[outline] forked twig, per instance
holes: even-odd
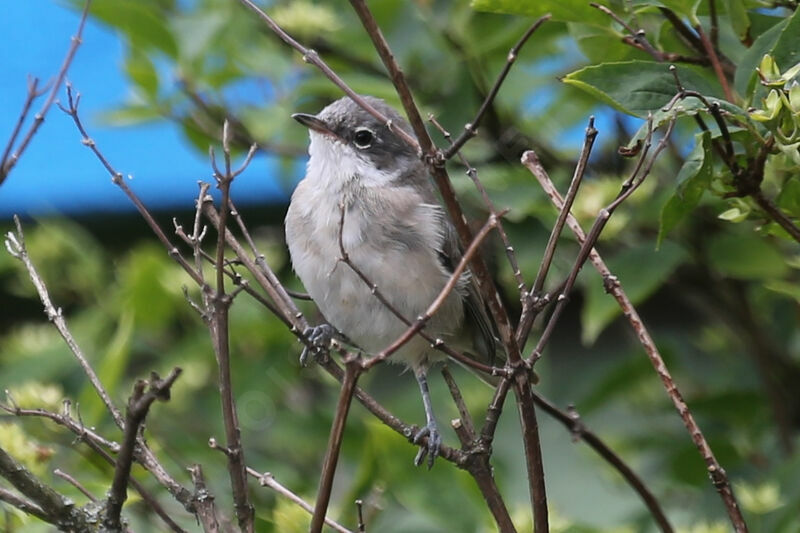
[[[41,93],[37,92],[37,80],[29,81],[27,96],[17,123],[0,160],[0,185],[3,183],[29,144],[43,122],[56,97],[78,48],[82,41],[82,34],[92,0],[86,0],[76,34],[71,37],[71,43],[60,69],[50,89],[50,93],[39,112],[35,115],[34,120],[24,137],[12,155],[11,152],[32,103]]]

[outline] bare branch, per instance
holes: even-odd
[[[451,159],[463,146],[466,142],[477,134],[477,129],[484,115],[493,102],[500,88],[524,45],[535,31],[545,22],[551,18],[551,14],[546,14],[535,21],[512,48],[509,52],[504,66],[497,78],[494,84],[481,105],[473,120],[464,126],[464,130],[452,144],[443,154],[445,160]]]
[[[26,513],[37,517],[46,522],[50,522],[51,520],[48,514],[39,506],[33,502],[7,489],[0,487],[0,500]]]
[[[0,475],[8,481],[29,500],[17,499],[19,504],[28,504],[27,506],[32,513],[64,530],[89,530],[90,526],[87,521],[87,516],[69,499],[55,491],[39,479],[24,466],[8,454],[4,449],[0,448]]]
[[[496,227],[498,218],[491,214],[488,220],[477,234],[465,252],[461,260],[438,295],[421,316],[417,318],[407,330],[390,345],[379,353],[361,362],[362,368],[368,369],[376,364],[385,360],[407,343],[411,338],[421,330],[444,303],[447,297],[455,288],[470,261],[478,251],[482,242],[488,235],[490,231]],[[499,369],[489,367],[488,372],[495,375],[499,373]],[[443,344],[440,339],[434,339],[434,346]],[[470,367],[474,365],[465,361]],[[506,212],[502,212],[498,215],[502,216]]]
[[[416,320],[421,324],[411,321],[398,310],[380,290],[352,260],[343,244],[343,236],[344,220],[346,211],[343,205],[341,211],[339,224],[338,241],[340,253],[339,261],[344,263],[367,285],[374,296],[393,314],[410,329],[417,329],[414,333],[426,339],[433,347],[465,365],[490,375],[503,375],[506,370],[484,364],[449,347],[440,339],[434,338],[423,329],[425,325],[432,315],[427,313]],[[447,290],[448,294],[453,290],[463,271],[457,274],[453,272],[448,280],[448,284],[452,283],[451,288]],[[414,334],[409,334],[392,353],[401,347],[412,338]],[[437,310],[442,304],[447,296],[440,294],[436,301],[440,302],[437,306]],[[370,367],[380,361],[375,361],[371,358],[363,362]],[[499,216],[494,219],[499,222]],[[447,284],[443,290],[447,289]]]
[[[261,486],[270,488],[276,492],[299,506],[311,514],[313,514],[313,507],[299,496],[277,481],[272,473],[268,472],[261,473],[249,467],[247,469],[248,474],[256,478]],[[331,519],[326,517],[325,524],[340,533],[351,533],[353,532]]]
[[[170,373],[167,378],[163,380],[153,371],[149,383],[139,379],[134,386],[133,394],[129,399],[126,414],[124,439],[116,462],[114,478],[108,496],[103,522],[104,526],[112,530],[121,530],[120,518],[122,506],[127,498],[127,487],[139,430],[145,419],[150,407],[156,399],[164,401],[169,400],[170,388],[181,373],[181,369],[176,367]]]
[[[86,0],[76,34],[71,37],[71,43],[60,69],[53,83],[48,97],[39,112],[35,115],[34,120],[26,134],[13,154],[9,156],[11,150],[29,110],[33,100],[38,96],[37,92],[36,81],[29,83],[27,97],[17,124],[9,140],[0,163],[0,186],[3,183],[29,144],[43,122],[50,108],[54,102],[59,90],[77,50],[82,41],[82,34],[92,0]]]
[[[332,489],[333,481],[343,438],[344,429],[357,381],[362,371],[357,360],[346,361],[344,381],[341,388],[334,419],[331,429],[322,469],[316,501],[310,527],[310,533],[320,533],[324,524]]]
[[[65,472],[59,469],[54,469],[53,474],[65,480],[72,485],[88,498],[92,502],[98,502],[97,498],[82,485],[77,479]]]
[[[637,493],[644,502],[663,533],[672,533],[673,529],[658,501],[643,481],[624,460],[620,457],[594,433],[585,426],[574,409],[570,409],[566,412],[560,409],[547,399],[534,391],[534,397],[536,404],[552,417],[566,427],[574,439],[582,440],[615,469]]]

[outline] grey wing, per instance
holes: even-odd
[[[468,270],[462,277],[463,284],[465,317],[463,329],[470,335],[474,351],[471,355],[484,364],[494,365],[498,346],[496,327],[487,312],[486,306],[481,296],[476,281]],[[443,213],[444,236],[441,256],[440,258],[445,267],[452,272],[463,256],[455,229]]]

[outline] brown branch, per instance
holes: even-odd
[[[529,359],[533,363],[540,357],[568,300],[568,296],[583,265],[589,257],[593,248],[606,224],[616,209],[643,183],[661,152],[666,147],[677,117],[673,116],[668,125],[666,131],[649,160],[647,160],[652,136],[652,119],[649,119],[650,126],[647,137],[638,162],[629,178],[624,181],[617,197],[607,206],[600,211],[585,241],[581,243],[581,248],[566,281],[564,288],[560,294],[555,308]],[[541,171],[532,162],[531,151],[523,155],[522,162],[532,173]]]
[[[588,256],[590,261],[603,278],[606,289],[617,301],[624,315],[632,327],[663,384],[665,389],[705,463],[713,485],[722,499],[734,528],[737,533],[747,532],[747,526],[740,510],[726,473],[717,460],[678,389],[660,353],[641,318],[624,291],[619,281],[610,271],[598,253],[593,249]],[[531,170],[557,209],[561,208],[562,198],[546,173]],[[587,237],[575,218],[569,215],[567,223],[580,243],[586,242]]]
[[[484,226],[479,232],[457,266],[453,271],[444,287],[422,315],[418,317],[413,323],[402,315],[357,266],[353,263],[343,245],[342,234],[344,223],[345,210],[342,206],[339,230],[339,242],[341,261],[348,265],[371,289],[373,293],[392,313],[408,326],[407,330],[390,345],[378,354],[364,360],[360,363],[363,369],[368,369],[376,364],[385,360],[407,343],[414,335],[419,334],[431,342],[434,347],[442,351],[460,362],[490,375],[499,375],[503,374],[503,369],[485,365],[454,350],[446,348],[442,340],[433,338],[426,334],[421,333],[426,324],[444,303],[449,294],[455,289],[466,269],[470,259],[479,249],[480,245],[497,223],[498,217],[492,214]],[[505,213],[501,211],[500,216]]]
[[[23,465],[10,456],[4,449],[0,448],[0,476],[4,478],[21,493],[30,500],[29,510],[34,514],[63,530],[69,530],[88,531],[90,528],[87,515],[80,508],[76,508],[72,501],[51,488],[32,473]],[[29,503],[20,498],[20,503]]]
[[[533,23],[514,46],[510,49],[504,66],[491,89],[483,101],[473,120],[464,126],[464,131],[455,139],[451,145],[442,155],[446,161],[451,159],[463,146],[466,142],[477,134],[477,128],[486,112],[492,104],[499,90],[523,47],[534,32],[545,22],[551,18],[551,14],[545,14]]]
[[[569,186],[564,206],[559,212],[557,219],[551,231],[532,290],[531,297],[535,299],[539,298],[552,262],[558,242],[563,230],[567,215],[570,211],[586,171],[586,167],[598,132],[594,126],[594,117],[592,116],[585,131],[584,143]],[[536,315],[529,305],[528,313],[523,312],[517,330],[517,341],[520,345],[524,345],[528,337]]]
[[[203,526],[205,533],[219,533],[220,529],[219,522],[216,515],[216,507],[214,502],[215,498],[208,490],[206,484],[202,468],[200,464],[194,464],[186,468],[190,473],[195,492],[194,499],[198,502],[197,509],[197,515],[198,519]]]
[[[68,107],[58,106],[72,118],[82,137],[81,142],[92,151],[111,176],[112,182],[120,188],[134,205],[150,228],[166,248],[170,257],[177,262],[198,285],[204,286],[204,282],[199,273],[195,271],[165,234],[147,208],[125,182],[122,174],[116,171],[98,148],[94,140],[90,138],[79,117],[78,108],[80,101],[80,94],[73,95],[72,86],[67,82]]]
[[[515,252],[513,247],[503,225],[502,220],[498,217],[497,226],[497,230],[505,249],[507,259],[517,282],[517,289],[520,293],[520,300],[524,313],[527,308],[529,301],[528,296],[529,292],[517,260]],[[467,170],[466,172],[479,192],[486,207],[490,214],[498,215],[496,209],[486,189],[478,177],[476,168],[472,166],[463,154],[459,150],[458,155],[461,162]],[[428,118],[431,123],[439,130],[448,142],[452,143],[452,139],[451,135],[436,119],[431,113]]]
[[[30,416],[46,418],[72,431],[76,436],[76,442],[83,442],[94,452],[108,463],[113,466],[115,461],[106,449],[115,454],[119,453],[120,447],[118,443],[106,439],[70,416],[70,408],[71,402],[64,400],[64,412],[61,414],[41,409],[22,409],[15,405],[0,404],[1,409],[15,416]],[[156,468],[150,464],[148,456],[141,446],[135,448],[136,460],[155,476],[189,512],[195,513],[195,502],[191,501],[191,494],[170,478],[160,467]],[[156,499],[150,495],[142,485],[134,479],[129,480],[148,506],[176,533],[184,533],[183,529],[178,526],[160,505]],[[197,507],[201,506],[204,502],[197,502]]]
[[[57,468],[53,472],[54,475],[63,479],[72,485],[88,498],[92,502],[98,502],[97,498],[85,487],[75,478],[69,474]]]
[[[121,530],[121,509],[127,497],[127,488],[129,481],[131,468],[134,458],[134,451],[141,427],[153,402],[157,400],[165,401],[169,399],[171,387],[183,370],[175,367],[163,381],[154,371],[149,381],[139,380],[135,383],[133,393],[129,399],[126,414],[124,439],[115,466],[114,478],[108,494],[103,521],[103,526],[113,531]]]
[[[230,134],[229,124],[226,120],[223,126],[223,135],[222,139],[225,168],[224,173],[217,167],[212,146],[210,157],[217,186],[221,190],[222,196],[219,213],[219,220],[215,267],[216,271],[216,290],[206,300],[211,313],[210,331],[218,366],[219,374],[218,385],[220,393],[223,421],[225,429],[229,477],[230,477],[236,516],[241,530],[247,533],[253,533],[255,510],[249,499],[248,492],[246,466],[241,438],[241,432],[234,397],[230,364],[229,310],[233,300],[232,295],[226,294],[225,285],[225,232],[227,228],[227,218],[230,211],[229,201],[231,185],[235,177],[245,170],[251,160],[256,146],[252,146],[245,160],[237,171],[233,171],[231,167]]]
[[[462,449],[468,454],[465,467],[475,481],[484,498],[488,507],[494,518],[500,533],[516,533],[511,517],[494,478],[490,460],[492,447],[490,443],[477,436],[473,422],[459,389],[451,373],[445,364],[441,371],[459,411],[460,418],[450,421],[452,426],[462,445]],[[508,383],[508,379],[503,379],[501,383]]]
[[[33,515],[46,522],[50,522],[51,520],[48,514],[37,504],[7,489],[0,487],[0,501],[4,502],[14,507],[27,514]]]
[[[511,366],[516,372],[518,406],[523,427],[523,435],[534,516],[536,533],[544,533],[548,530],[546,497],[544,487],[544,475],[534,406],[528,394],[530,377],[526,368],[519,369],[523,364],[519,346],[513,333],[509,317],[487,267],[480,254],[476,254],[470,266],[497,326]],[[374,18],[363,0],[350,0],[388,71],[403,104],[410,122],[419,141],[423,157],[427,164],[458,234],[462,247],[466,248],[473,238],[444,166],[440,151],[434,154],[434,146],[424,125],[402,72],[378,27]]]
[[[346,421],[352,401],[355,387],[362,370],[356,358],[345,362],[345,374],[341,389],[333,423],[331,427],[329,439],[322,468],[316,501],[309,531],[313,533],[320,533],[324,524],[331,493]]]
[[[12,155],[9,155],[33,100],[38,96],[36,92],[36,81],[29,83],[27,97],[17,124],[9,140],[0,163],[0,186],[3,183],[29,144],[43,122],[56,97],[78,48],[82,41],[82,34],[92,0],[87,0],[82,13],[76,34],[71,37],[71,43],[60,69],[53,83],[48,97],[39,112],[34,116],[34,120],[26,134]]]
[[[268,487],[299,506],[310,514],[313,514],[313,507],[299,496],[277,481],[272,473],[268,472],[261,473],[249,467],[247,469],[248,474],[257,479],[259,483],[262,487]],[[353,533],[340,524],[331,519],[326,517],[325,524],[340,533]]]
[[[763,210],[782,228],[794,239],[800,243],[800,230],[787,215],[783,213],[773,201],[764,196],[763,191],[760,189],[750,195]]]
[[[706,35],[701,26],[697,25],[695,29],[700,37],[703,46],[710,60],[712,67],[725,95],[725,99],[729,102],[734,102],[734,97],[728,81],[723,70],[721,63],[714,46],[707,35]]]

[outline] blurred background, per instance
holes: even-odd
[[[222,120],[232,123],[238,160],[254,142],[259,154],[233,186],[233,198],[269,262],[291,288],[303,290],[292,273],[283,241],[282,222],[291,190],[303,173],[308,132],[289,118],[292,112],[317,112],[341,93],[282,43],[237,2],[218,0],[96,0],[68,79],[81,95],[81,115],[94,141],[171,235],[173,219],[190,228],[199,180],[212,181],[207,149],[219,146]],[[732,481],[753,532],[800,532],[800,463],[795,446],[800,413],[800,336],[797,328],[799,251],[795,245],[759,232],[760,222],[719,220],[725,201],[711,194],[657,247],[660,210],[674,190],[676,174],[692,148],[693,122],[681,123],[649,180],[613,216],[597,246],[641,312],[699,424]],[[222,509],[231,507],[224,456],[207,448],[208,437],[222,435],[214,356],[206,327],[185,300],[181,286],[191,285],[81,140],[69,116],[54,108],[0,192],[0,229],[10,230],[12,213],[21,215],[31,256],[82,347],[121,406],[135,379],[180,365],[184,370],[169,402],[155,405],[147,422],[147,438],[177,478],[187,483],[186,464],[200,462]],[[532,36],[466,153],[498,208],[511,207],[506,228],[530,283],[556,213],[518,158],[524,150],[535,149],[561,190],[566,190],[590,114],[600,132],[574,212],[587,229],[599,209],[613,199],[633,162],[616,154],[642,124],[558,79],[593,61],[645,59],[645,54],[620,42],[618,28],[559,14]],[[696,450],[643,351],[593,269],[587,267],[538,369],[540,391],[562,407],[569,405],[642,476],[681,532],[729,531],[727,518]],[[279,321],[250,299],[238,297],[231,313],[233,373],[248,464],[312,501],[339,387],[316,367],[299,367],[300,345]],[[423,109],[456,134],[473,116],[517,40],[534,18],[478,12],[465,2],[387,0],[370,5]],[[347,427],[332,505],[333,516],[354,525],[356,497],[367,502],[368,532],[473,532],[493,530],[480,495],[469,476],[441,460],[430,472],[411,466],[416,450],[355,404]],[[48,323],[25,270],[6,252],[0,255],[0,382],[20,405],[58,409],[63,397],[77,402],[83,421],[114,439],[121,438],[54,328]],[[657,531],[644,506],[612,468],[543,413],[540,420],[553,531]],[[25,97],[27,75],[49,80],[57,72],[80,17],[81,2],[33,0],[4,5],[0,129],[2,140],[12,130]],[[268,12],[293,36],[318,52],[357,92],[378,96],[401,108],[371,43],[346,2],[270,2]],[[111,470],[66,432],[42,421],[0,416],[0,445],[82,504],[86,498],[49,472],[61,467],[101,497],[107,489]],[[518,421],[510,400],[498,431],[493,462],[498,482],[520,530],[530,529],[529,504]],[[412,374],[386,364],[365,375],[360,383],[403,420],[419,424],[424,416]],[[306,531],[309,517],[303,511],[252,482],[259,531]],[[479,423],[493,391],[459,368],[452,369]],[[450,174],[469,214],[477,224],[487,215],[464,170],[454,163]],[[496,242],[488,252],[510,308],[519,314],[514,280]],[[550,285],[564,278],[578,249],[569,235],[563,236]],[[442,422],[458,416],[441,379],[432,377],[432,394]],[[163,527],[135,500],[126,507],[134,529],[153,532]],[[47,531],[40,523],[3,506],[7,530]],[[754,32],[765,30],[789,12],[776,9],[752,14]],[[191,530],[193,522],[166,496],[163,503]],[[147,486],[153,480],[133,469]],[[653,33],[667,40],[667,27]]]

